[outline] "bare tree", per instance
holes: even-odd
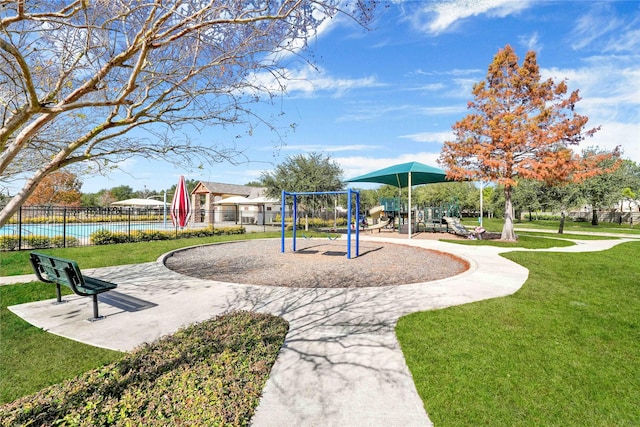
[[[246,127],[263,121],[269,127],[271,122],[252,113],[251,105],[258,101],[268,101],[285,88],[286,75],[278,65],[289,54],[299,55],[322,22],[344,12],[364,25],[371,16],[376,0],[349,2],[334,0],[197,0],[176,1],[102,0],[14,0],[0,0],[0,112],[0,180],[23,179],[25,184],[0,213],[0,225],[4,224],[48,174],[73,165],[82,165],[85,173],[104,173],[124,159],[133,156],[165,159],[188,165],[237,159],[240,151],[223,140],[194,145],[186,135],[188,129],[241,124]],[[275,90],[260,77],[266,74],[281,85]]]

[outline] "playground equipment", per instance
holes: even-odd
[[[360,212],[360,195],[359,191],[349,189],[346,191],[310,192],[290,192],[282,191],[282,212],[286,212],[286,201],[288,196],[292,197],[293,205],[292,213],[293,217],[292,242],[292,251],[296,252],[297,224],[297,200],[298,196],[334,195],[341,194],[347,194],[347,258],[351,260],[351,243],[353,231],[355,233],[355,257],[359,256],[359,228],[357,219],[353,220],[356,215]],[[285,253],[285,235],[286,227],[285,216],[282,214],[281,231],[281,252]],[[353,196],[355,196],[355,216],[353,209]]]
[[[436,222],[442,222],[443,218],[448,217],[460,217],[460,207],[458,201],[455,199],[447,203],[442,203],[438,205],[430,205],[426,204],[413,208],[411,217],[415,227],[411,228],[418,232],[421,224],[432,224]],[[384,212],[387,217],[397,218],[397,225],[401,232],[405,232],[404,221],[409,218],[408,211],[408,203],[400,201],[398,197],[389,197],[380,199],[380,205],[384,207]],[[430,227],[424,227],[425,230]]]

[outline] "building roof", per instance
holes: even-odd
[[[235,196],[241,196],[251,198],[255,198],[263,196],[267,188],[222,183],[212,182],[200,181],[191,194],[204,194],[209,193],[218,195]]]

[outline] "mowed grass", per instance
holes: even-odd
[[[45,387],[59,382],[99,366],[119,359],[123,354],[118,352],[95,347],[53,335],[31,325],[9,311],[8,306],[34,301],[56,298],[55,286],[38,282],[0,286],[0,403],[6,403],[25,395],[33,393]],[[64,294],[71,293],[64,290]]]
[[[622,224],[607,222],[600,222],[597,226],[593,226],[590,222],[578,222],[566,220],[564,226],[563,235],[557,235],[561,237],[572,232],[592,232],[609,233],[640,234],[640,228],[637,224],[633,225],[628,223]],[[532,221],[524,220],[514,222],[514,227],[519,235],[517,228],[524,229],[553,230],[557,231],[559,228],[559,220],[536,220]],[[483,226],[487,231],[501,232],[504,223],[504,219],[500,218],[483,218]],[[478,225],[478,220],[471,218],[463,218],[463,224],[467,227],[473,228]]]
[[[522,235],[518,234],[518,240],[514,242],[496,240],[446,239],[440,239],[443,241],[458,244],[473,246],[492,246],[510,248],[541,249],[546,249],[554,247],[563,247],[576,245],[575,243],[568,240],[564,240],[555,238],[549,238],[545,236],[536,236]]]
[[[432,421],[439,426],[491,425],[496,426],[640,426],[640,284],[640,241],[621,244],[607,251],[588,253],[554,253],[514,252],[503,255],[528,268],[531,274],[524,286],[514,295],[436,311],[416,313],[399,319],[396,331],[417,388]]]

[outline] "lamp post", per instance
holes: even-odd
[[[480,181],[480,210],[479,225],[482,229],[483,225],[483,181]]]

